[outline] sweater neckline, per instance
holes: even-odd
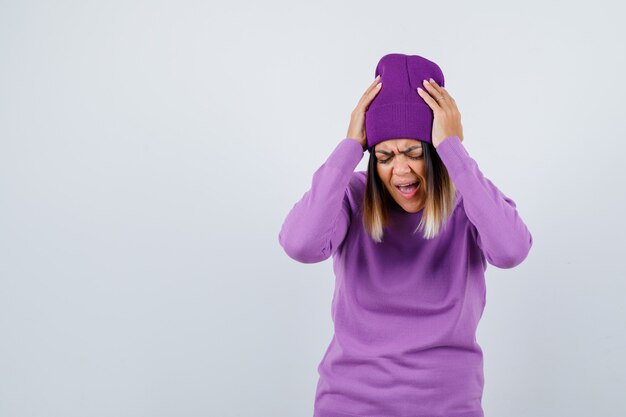
[[[394,200],[391,205],[390,210],[391,218],[401,220],[399,221],[406,220],[410,221],[414,220],[419,221],[423,215],[424,207],[418,211],[414,213],[408,212]]]
[[[392,198],[391,199],[390,206],[392,211],[396,211],[396,212],[405,214],[410,215],[416,215],[421,213],[424,211],[424,207],[423,207],[418,211],[414,213],[407,212],[406,210]]]

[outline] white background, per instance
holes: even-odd
[[[373,78],[376,62],[387,53],[419,54],[438,63],[463,116],[464,145],[484,174],[515,202],[535,241],[527,260],[512,270],[487,267],[487,304],[477,335],[485,360],[485,417],[625,416],[626,351],[624,178],[626,156],[624,114],[626,59],[622,42],[626,37],[621,2],[383,2],[0,1],[0,416],[42,416],[311,416],[318,364],[332,336],[330,305],[334,282],[331,260],[316,264],[297,264],[278,245],[278,231],[288,211],[310,186],[312,175],[346,134],[351,111]]]

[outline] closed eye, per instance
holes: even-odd
[[[385,164],[389,163],[390,160],[394,158],[392,156],[391,158],[383,159],[378,159],[378,162],[381,164]],[[421,155],[416,157],[414,156],[409,156],[410,159],[417,160],[423,159],[423,155]]]

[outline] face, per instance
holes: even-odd
[[[426,185],[423,142],[413,139],[390,139],[377,144],[374,149],[378,174],[388,191],[397,203],[406,211],[412,213],[418,212],[424,207],[426,199],[425,185]],[[399,185],[413,184],[408,187],[399,187]]]

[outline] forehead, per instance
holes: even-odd
[[[403,138],[396,139],[390,139],[383,141],[376,145],[376,150],[391,150],[396,149],[403,150],[407,148],[412,146],[421,145],[421,141],[415,139]]]

